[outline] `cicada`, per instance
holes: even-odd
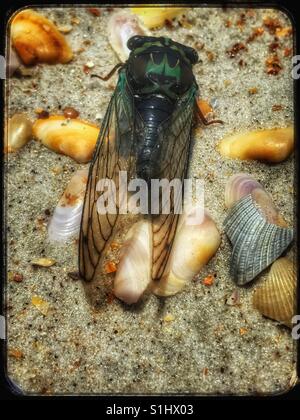
[[[152,179],[178,179],[183,180],[186,175],[193,127],[198,120],[207,125],[218,121],[207,121],[197,104],[199,89],[193,73],[193,67],[198,61],[198,54],[193,48],[177,43],[166,37],[134,36],[128,40],[127,45],[130,51],[129,59],[123,64],[118,65],[118,82],[107,109],[100,132],[93,158],[90,166],[81,224],[79,247],[79,268],[80,276],[87,281],[91,281],[100,275],[104,258],[114,237],[120,223],[119,203],[116,203],[117,211],[113,214],[99,214],[97,203],[99,196],[97,185],[100,179],[111,179],[117,184],[120,171],[126,171],[129,179],[136,177],[144,180],[149,187]],[[175,200],[172,195],[170,213],[150,214],[142,217],[151,218],[152,234],[152,280],[160,280],[166,269],[178,223],[179,214],[174,212]]]

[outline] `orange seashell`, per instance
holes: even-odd
[[[218,150],[222,156],[234,159],[249,160],[256,160],[274,163],[278,163],[283,161],[289,157],[293,151],[294,147],[294,132],[293,127],[268,129],[243,133],[238,133],[227,137],[222,140],[218,146]]]
[[[135,7],[131,8],[132,12],[139,16],[139,17],[145,26],[150,29],[163,27],[165,25],[166,21],[170,21],[175,18],[183,15],[187,10],[187,8],[179,7],[165,7]]]
[[[72,59],[73,55],[72,51],[65,39],[56,26],[48,19],[32,10],[28,9],[20,12],[13,19],[11,23],[11,34],[12,44],[25,65],[30,65],[41,62],[52,64],[59,63],[67,63]]]
[[[213,108],[211,106],[207,101],[200,99],[198,99],[197,102],[198,106],[200,109],[202,113],[205,117],[209,114],[213,112]]]
[[[99,132],[99,127],[95,125],[79,119],[68,119],[63,116],[52,116],[47,119],[37,119],[33,126],[33,133],[35,138],[43,143],[46,147],[59,153],[71,157],[80,163],[86,163],[91,160],[97,140]]]

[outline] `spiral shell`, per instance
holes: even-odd
[[[81,219],[84,199],[88,176],[88,169],[78,170],[72,177],[67,187],[57,205],[48,226],[48,237],[51,242],[59,242],[63,243],[68,241],[69,239],[78,237]]]
[[[68,119],[63,116],[50,116],[48,119],[37,119],[33,126],[33,133],[36,139],[37,139],[50,149],[62,154],[69,156],[80,163],[86,163],[91,160],[97,140],[100,128],[95,125],[79,119]]]
[[[285,128],[279,128],[255,131],[246,133],[240,133],[226,137],[222,140],[218,146],[218,149],[221,155],[229,158],[245,160],[256,160],[277,163],[285,160],[292,154],[294,147],[294,132],[293,127],[287,127]]]
[[[64,37],[50,20],[32,10],[28,9],[20,12],[13,18],[11,25],[11,36],[13,46],[25,65],[30,65],[38,63],[47,63],[51,64],[60,63],[67,63],[72,59],[73,55],[72,51]]]
[[[128,59],[130,51],[127,46],[127,42],[132,36],[137,35],[147,35],[148,31],[144,28],[136,15],[132,14],[127,11],[123,10],[112,14],[109,20],[108,25],[108,38],[111,45],[114,50],[122,62],[124,62]]]
[[[231,261],[230,273],[238,285],[244,285],[251,281],[278,258],[279,258],[293,240],[293,230],[287,227],[285,222],[274,205],[270,196],[257,181],[247,174],[238,174],[230,179],[225,190],[227,202],[231,207],[224,222],[224,229],[233,247]],[[236,191],[230,193],[231,187]]]
[[[296,274],[294,265],[288,258],[279,258],[272,266],[267,279],[263,285],[254,292],[253,301],[254,307],[260,311],[265,316],[282,323],[291,328],[292,326],[292,319],[296,312]]]

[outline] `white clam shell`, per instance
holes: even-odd
[[[51,242],[66,242],[70,239],[78,237],[80,227],[83,205],[88,175],[88,169],[83,169],[76,172],[71,179],[65,191],[60,199],[48,226],[48,237]]]
[[[130,51],[127,47],[127,42],[132,36],[139,35],[147,35],[148,33],[147,29],[143,27],[141,23],[136,15],[132,14],[128,11],[123,10],[118,12],[113,13],[110,18],[108,24],[108,35],[109,41],[112,47],[122,62],[124,62],[128,59]]]
[[[141,297],[148,287],[151,281],[151,264],[152,260],[151,253],[151,222],[142,220],[144,221],[137,222],[130,230],[125,243],[122,248],[120,261],[114,282],[114,294],[121,300],[128,304],[136,303]]]

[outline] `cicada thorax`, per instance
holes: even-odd
[[[143,122],[143,131],[138,131],[136,163],[137,176],[145,180],[149,186],[151,179],[160,178],[160,167],[159,167],[161,148],[159,134],[159,130],[162,123],[167,120],[180,105],[180,100],[185,93],[196,83],[192,70],[192,65],[178,49],[167,45],[154,45],[152,42],[150,46],[146,46],[136,49],[132,52],[126,65],[126,74],[127,80],[134,97],[134,102],[135,108]]]

